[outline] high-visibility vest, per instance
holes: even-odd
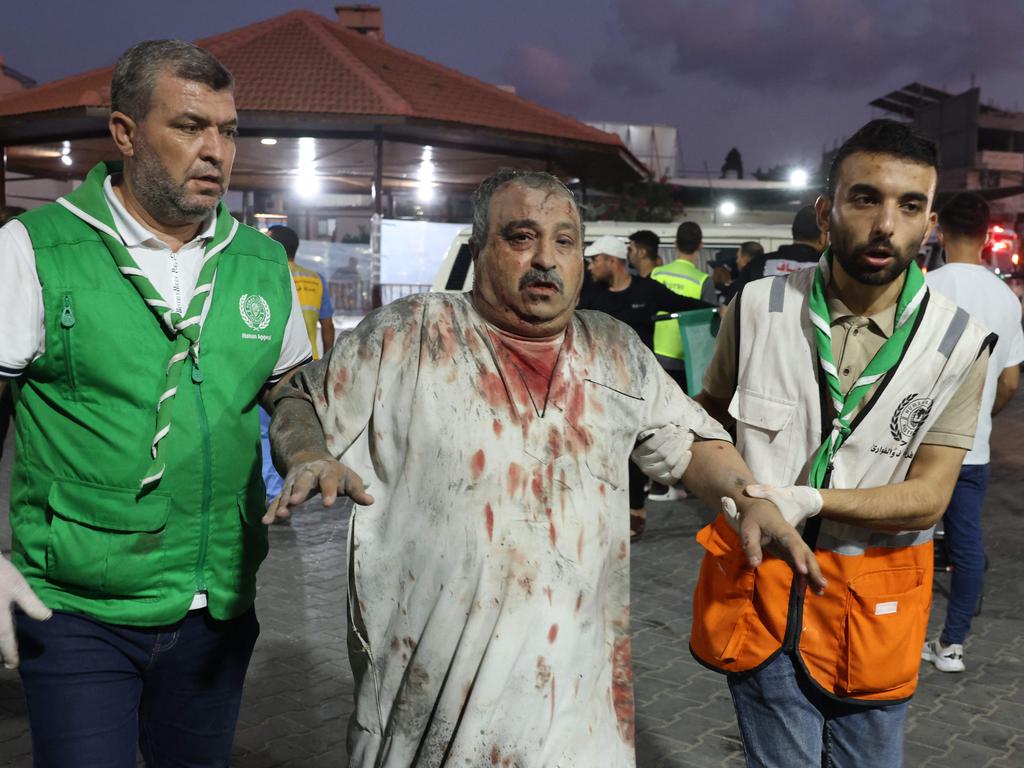
[[[289,268],[296,288],[304,322],[309,336],[314,360],[319,358],[317,338],[319,317],[322,303],[324,286],[320,276],[313,270],[298,265],[294,260],[289,260]]]
[[[804,525],[804,538],[814,550],[828,585],[823,596],[813,595],[795,584],[789,566],[769,555],[755,571],[748,568],[737,535],[721,515],[696,537],[706,550],[695,594],[690,649],[703,664],[724,672],[754,671],[789,650],[820,690],[831,697],[889,703],[909,698],[915,689],[931,600],[932,530],[888,533],[813,517]],[[741,295],[737,388],[728,410],[737,422],[737,446],[758,481],[775,487],[804,483],[824,430],[831,430],[832,413],[821,414],[817,355],[806,303],[815,271],[809,270],[749,283]],[[982,348],[993,340],[965,311],[935,293],[927,294],[902,359],[855,418],[853,431],[836,454],[825,486],[850,489],[877,487],[904,481],[924,436],[961,385]]]
[[[678,259],[668,264],[656,267],[649,277],[663,284],[675,293],[700,300],[704,282],[709,276],[687,259]],[[665,367],[681,369],[684,356],[682,341],[678,325],[675,321],[663,320],[655,322],[654,345],[654,352]],[[659,312],[657,316],[666,316],[670,313]]]

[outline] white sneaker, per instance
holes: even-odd
[[[932,663],[940,672],[957,673],[965,671],[963,648],[962,644],[953,644],[943,647],[938,639],[926,642],[922,651],[922,659]]]
[[[683,500],[687,498],[687,492],[681,487],[668,487],[665,493],[653,495],[649,494],[647,498],[652,501],[672,501]]]

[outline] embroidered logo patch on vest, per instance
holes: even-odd
[[[239,301],[239,311],[242,319],[248,327],[254,331],[264,330],[270,324],[271,316],[269,305],[263,297],[257,294],[241,294]]]
[[[914,436],[927,419],[932,408],[933,400],[929,398],[918,398],[916,393],[912,393],[902,400],[895,410],[890,422],[890,435],[902,444],[908,443]]]

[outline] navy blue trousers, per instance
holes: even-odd
[[[17,612],[16,625],[21,661],[20,668],[32,735],[34,766],[45,768],[136,768],[136,746],[150,768],[210,768],[228,766],[246,670],[260,629],[253,608],[230,621],[216,621],[204,610],[193,611],[173,626],[137,628],[107,624],[80,614],[56,611],[48,621],[37,622]]]
[[[983,590],[985,556],[982,539],[981,512],[990,474],[989,464],[977,465],[964,464],[961,468],[953,494],[943,518],[943,527],[949,562],[952,566],[947,614],[940,641],[944,645],[964,643],[970,628],[972,619]]]

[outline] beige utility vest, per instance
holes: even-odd
[[[931,599],[932,530],[887,533],[813,517],[805,526],[804,539],[813,547],[829,586],[821,597],[794,586],[790,569],[780,560],[769,556],[756,571],[747,568],[737,536],[721,516],[697,535],[706,552],[696,593],[691,650],[704,664],[725,672],[751,671],[771,660],[782,650],[791,650],[817,685],[829,695],[843,699],[891,702],[908,698],[914,692]],[[808,301],[815,269],[748,283],[737,304],[739,333],[737,388],[728,410],[736,420],[737,446],[758,482],[780,486],[806,483],[812,460],[835,416],[821,377]],[[904,481],[923,437],[963,383],[975,359],[991,339],[987,330],[945,298],[930,292],[923,301],[902,358],[872,392],[851,424],[852,432],[836,454],[825,484],[833,488],[871,488]]]

